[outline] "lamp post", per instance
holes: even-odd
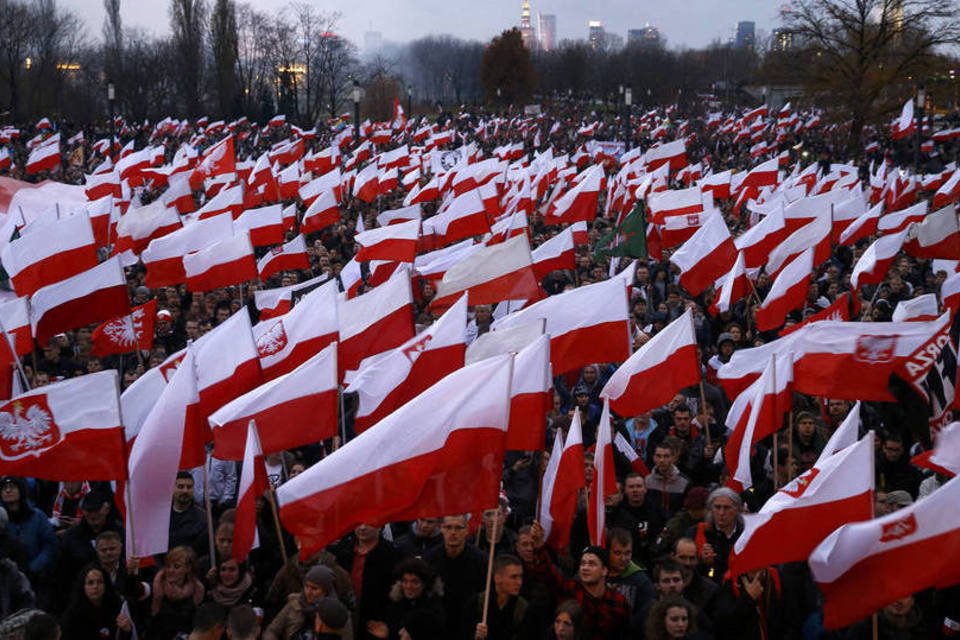
[[[412,114],[412,85],[407,85],[407,115],[409,118]]]
[[[625,115],[624,120],[624,134],[625,152],[631,148],[631,139],[630,135],[631,127],[630,121],[632,108],[632,89],[626,86],[624,94]]]
[[[108,80],[107,89],[107,96],[109,112],[111,137],[109,157],[113,160],[115,151],[116,141],[114,106],[115,100],[115,86],[113,82]]]
[[[919,85],[917,89],[915,102],[916,120],[915,148],[914,151],[914,173],[919,176],[920,166],[920,159],[922,139],[922,130],[924,115],[924,110],[926,95],[925,86]]]
[[[352,96],[354,107],[354,131],[355,143],[359,145],[360,135],[360,106],[361,92],[358,80],[354,79],[353,83]]]

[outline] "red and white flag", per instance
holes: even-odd
[[[453,373],[303,473],[282,485],[278,491],[282,523],[301,543],[301,557],[306,557],[362,523],[380,526],[393,521],[485,510],[498,505],[509,405],[512,357],[507,355],[480,361]]]
[[[546,414],[552,407],[553,398],[550,362],[550,336],[540,335],[533,343],[518,352],[515,357],[511,393],[511,411],[506,444],[507,450],[524,451],[543,450],[546,443]]]
[[[169,541],[171,488],[174,484],[180,465],[185,435],[189,424],[197,421],[198,397],[193,349],[188,349],[181,362],[143,423],[130,451],[128,463],[129,473],[125,547],[127,556],[141,558],[169,551]],[[136,537],[132,535],[131,519],[136,523]],[[203,456],[199,463],[205,463]]]
[[[240,231],[234,236],[214,243],[183,257],[183,263],[187,287],[192,292],[202,292],[238,284],[257,278],[258,274],[249,232]]]
[[[197,220],[172,232],[152,240],[142,253],[141,258],[147,270],[145,284],[151,288],[177,285],[186,282],[186,274],[184,270],[184,256],[200,250],[220,241],[233,237],[233,221],[228,212],[214,217]]]
[[[443,310],[465,293],[469,294],[470,305],[489,304],[511,299],[526,300],[538,298],[540,289],[532,264],[532,257],[526,235],[522,234],[499,244],[480,248],[446,270],[442,279],[436,284],[436,295],[430,305],[431,309]]]
[[[584,456],[579,408],[575,408],[574,414],[564,442],[562,432],[558,429],[555,438],[553,449],[542,479],[539,521],[544,531],[544,537],[551,548],[561,552],[569,543],[570,533],[576,512],[579,493],[586,485]]]
[[[251,243],[256,247],[270,246],[282,243],[284,239],[285,226],[282,215],[282,207],[279,203],[252,209],[247,209],[234,221],[234,228],[239,233],[245,231],[249,232]]]
[[[10,277],[14,290],[21,296],[32,295],[39,289],[78,274],[98,264],[97,247],[89,217],[85,212],[77,215],[29,226],[22,236],[5,244],[0,255],[4,268]]]
[[[891,136],[893,140],[899,140],[911,136],[916,130],[916,123],[914,115],[914,99],[910,98],[905,102],[898,120],[894,122],[891,132]]]
[[[282,271],[303,270],[310,270],[310,264],[305,239],[302,234],[298,234],[290,241],[282,245],[273,248],[257,261],[257,267],[260,279],[264,282],[273,275]]]
[[[784,336],[798,330],[802,327],[812,323],[826,320],[841,321],[846,321],[850,319],[851,311],[851,307],[854,307],[854,313],[857,313],[856,308],[859,304],[855,298],[851,296],[849,292],[844,292],[831,304],[827,307],[813,314],[806,317],[801,321],[790,325],[785,326],[780,330],[779,335]]]
[[[358,393],[358,406],[354,426],[358,433],[366,430],[446,376],[464,366],[467,316],[467,296],[464,295],[427,329],[392,350],[364,359],[355,375],[349,376],[346,391]]]
[[[42,288],[35,292],[31,299],[31,331],[40,344],[46,344],[50,337],[62,332],[98,322],[108,318],[129,314],[130,310],[126,279],[118,257],[113,257],[82,273]]]
[[[882,202],[875,205],[853,221],[840,235],[838,242],[841,246],[850,246],[876,233],[878,224],[884,209]]]
[[[187,350],[183,349],[171,355],[160,364],[149,369],[121,393],[120,402],[128,451],[133,441],[138,435],[142,426],[182,361]]]
[[[744,256],[743,252],[738,252],[735,262],[729,272],[716,282],[717,290],[713,301],[709,308],[709,312],[714,315],[729,312],[735,304],[748,295],[752,287],[751,282],[746,272]]]
[[[770,254],[787,236],[787,232],[782,210],[777,208],[765,216],[756,224],[735,239],[735,246],[744,255],[745,267],[752,269],[759,268],[767,262]]]
[[[817,462],[818,466],[828,458],[857,442],[859,438],[859,430],[861,425],[860,410],[861,404],[858,400],[850,410],[847,416],[834,432],[823,449]]]
[[[609,398],[604,398],[604,405],[597,428],[597,434],[595,447],[594,470],[587,506],[587,514],[588,528],[591,544],[598,546],[605,547],[605,524],[606,498],[617,492],[616,471],[613,460],[612,431]]]
[[[595,165],[585,170],[581,180],[562,195],[551,203],[544,218],[544,224],[576,223],[581,221],[588,222],[593,220],[597,217],[599,195],[604,174],[602,166]]]
[[[246,561],[250,551],[259,546],[257,523],[256,501],[269,487],[264,460],[264,453],[261,447],[258,435],[258,426],[254,420],[250,420],[247,429],[241,472],[239,481],[236,513],[233,536],[232,557],[238,563]]]
[[[302,296],[287,314],[261,321],[252,328],[253,337],[265,379],[269,380],[291,371],[336,340],[338,335],[337,307],[338,291],[337,283],[331,280]]]
[[[808,561],[815,582],[824,597],[824,625],[826,629],[840,629],[866,617],[894,601],[931,587],[944,588],[960,582],[960,508],[960,478],[954,478],[928,496],[902,509],[876,519],[844,525],[827,537],[811,554]]]
[[[304,234],[310,234],[336,224],[340,221],[340,212],[338,203],[333,190],[325,190],[312,202],[304,214],[301,224],[301,232]]]
[[[399,346],[414,336],[411,282],[407,269],[400,269],[385,283],[372,289],[353,299],[339,299],[337,305],[339,329],[339,365],[342,371],[358,369],[360,362],[365,358]]]
[[[33,336],[31,330],[28,297],[17,297],[0,303],[0,329],[6,333],[8,340],[17,356],[23,356],[34,350]]]
[[[134,209],[130,209],[122,216],[117,224],[117,241],[114,248],[115,253],[120,254],[129,251],[138,256],[146,248],[153,239],[167,234],[181,227],[182,223],[176,209],[164,206],[163,201],[159,199],[148,205]]]
[[[680,216],[701,213],[712,207],[712,196],[702,193],[699,188],[675,189],[652,193],[646,198],[650,213],[650,221],[656,224],[663,225],[668,217]]]
[[[130,314],[112,320],[102,324],[95,328],[91,336],[92,348],[91,353],[96,356],[101,357],[109,355],[130,353],[139,350],[149,352],[153,345],[155,320],[157,312],[157,300],[153,299],[142,305],[133,308]]]
[[[856,291],[862,286],[868,284],[876,284],[882,282],[901,249],[907,236],[909,229],[905,229],[899,233],[881,236],[871,244],[863,253],[855,265],[850,280],[851,287]]]
[[[957,211],[954,205],[950,205],[926,216],[924,220],[910,229],[903,247],[904,251],[917,258],[936,258],[955,259],[960,256],[960,228]]]
[[[52,171],[61,165],[60,141],[60,136],[58,132],[30,151],[26,166],[26,171],[28,175],[34,175],[44,171]]]
[[[477,189],[473,189],[455,197],[449,204],[441,209],[438,214],[424,221],[423,228],[423,235],[435,235],[442,246],[468,238],[490,232],[490,222],[482,199]]]
[[[117,480],[126,476],[123,430],[120,417],[118,376],[115,371],[109,370],[73,378],[38,388],[19,395],[0,405],[0,421],[4,426],[4,435],[0,439],[0,461],[4,474],[52,480]]]
[[[263,384],[232,400],[210,415],[209,422],[213,435],[215,457],[224,460],[240,460],[244,451],[244,439],[248,423],[254,420],[262,437],[262,452],[269,454],[324,440],[338,434],[338,401],[336,345],[330,344],[290,372]]]
[[[421,224],[419,219],[409,221],[368,230],[356,235],[354,239],[359,246],[355,259],[359,261],[383,260],[413,263],[416,253]]]
[[[259,312],[260,321],[282,315],[288,312],[293,308],[295,300],[301,297],[311,290],[327,282],[329,277],[326,273],[293,285],[254,291],[254,303]]]
[[[953,422],[944,427],[936,436],[934,449],[915,456],[911,459],[911,464],[934,471],[945,476],[950,477],[960,474],[960,422]]]
[[[418,205],[412,205],[397,209],[382,212],[376,217],[378,224],[382,227],[398,224],[414,220],[420,221],[422,217],[422,208]]]
[[[785,265],[773,283],[762,304],[757,308],[755,317],[757,329],[761,331],[766,331],[774,329],[783,325],[788,313],[802,306],[808,292],[810,276],[814,265],[814,248],[808,248]]]
[[[831,257],[831,226],[829,216],[818,218],[802,227],[790,235],[779,245],[771,251],[767,261],[766,271],[773,279],[785,268],[787,264],[808,249],[812,249],[812,268],[823,263]]]
[[[734,544],[729,561],[731,576],[782,563],[803,561],[834,530],[847,523],[872,519],[873,513],[874,463],[873,436],[871,432],[860,441],[840,452],[816,463],[811,469],[794,479],[771,497],[755,515],[747,514],[744,518],[744,530]]]
[[[531,254],[533,263],[533,269],[538,282],[543,280],[550,272],[560,270],[572,270],[576,268],[576,260],[573,228],[571,225],[533,250]]]
[[[711,215],[704,223],[680,248],[671,255],[670,261],[681,270],[680,283],[691,295],[697,296],[724,274],[729,272],[737,258],[738,252],[722,215]]]
[[[215,196],[210,199],[196,212],[195,216],[201,219],[215,216],[225,212],[229,212],[233,219],[237,219],[244,209],[243,193],[243,189],[242,185],[238,184],[237,185],[224,188],[218,192]]]
[[[542,319],[546,319],[546,331],[551,337],[551,360],[554,376],[596,362],[620,362],[629,358],[631,350],[626,290],[622,280],[616,278],[577,288],[547,298],[497,320],[494,324],[495,329],[508,328]]]
[[[697,345],[693,323],[692,312],[688,309],[685,313],[669,324],[618,367],[601,392],[601,397],[610,399],[610,407],[620,416],[634,416],[664,404],[681,389],[698,383],[702,377],[697,354]]]

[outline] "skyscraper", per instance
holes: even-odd
[[[528,0],[522,0],[521,9],[521,18],[519,28],[524,46],[531,51],[533,50],[535,43],[534,33],[530,18],[531,14],[530,5]]]
[[[739,48],[754,49],[756,44],[755,35],[756,26],[754,21],[741,21],[737,23],[736,38],[736,47]]]
[[[546,14],[540,13],[538,16],[538,40],[540,50],[548,52],[554,50],[556,46],[556,16],[553,14]]]
[[[603,48],[605,45],[605,31],[601,21],[592,20],[588,22],[588,39],[590,46],[594,49]]]
[[[647,25],[640,29],[629,29],[627,32],[627,42],[628,46],[637,46],[643,48],[652,49],[661,48],[663,45],[662,37],[658,29],[653,26]]]

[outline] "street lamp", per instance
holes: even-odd
[[[412,85],[407,85],[407,114],[409,118],[412,114]]]
[[[630,149],[630,137],[631,125],[630,123],[632,107],[632,90],[630,87],[626,87],[624,93],[625,116],[624,119],[624,137],[625,151]]]
[[[358,79],[354,79],[353,83],[352,96],[354,107],[354,131],[355,143],[359,144],[360,134],[360,107],[361,91]]]
[[[915,106],[916,108],[916,127],[915,144],[914,171],[916,175],[919,175],[920,169],[920,159],[922,140],[922,130],[924,115],[924,109],[926,97],[925,86],[919,85],[917,89]]]
[[[109,112],[111,137],[109,157],[113,160],[116,143],[115,118],[114,112],[115,94],[115,86],[112,81],[108,81],[107,88],[107,96]]]

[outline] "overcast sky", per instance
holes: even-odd
[[[758,29],[768,33],[777,23],[777,15],[784,0],[531,0],[532,14],[547,13],[556,15],[559,40],[586,38],[588,20],[600,20],[607,30],[626,36],[626,30],[650,24],[659,28],[670,46],[701,47],[716,39],[732,38],[737,21],[748,20],[756,22]],[[486,41],[501,31],[519,23],[521,0],[326,0],[313,3],[320,11],[337,11],[341,13],[341,32],[362,49],[365,31],[380,31],[384,41],[404,42],[429,34],[448,33],[462,38]],[[168,0],[122,0],[121,13],[125,27],[136,26],[158,34],[168,32]],[[60,5],[76,11],[89,25],[91,37],[99,39],[104,15],[102,0],[60,0]],[[257,0],[253,4],[263,11],[281,11],[289,0]]]

